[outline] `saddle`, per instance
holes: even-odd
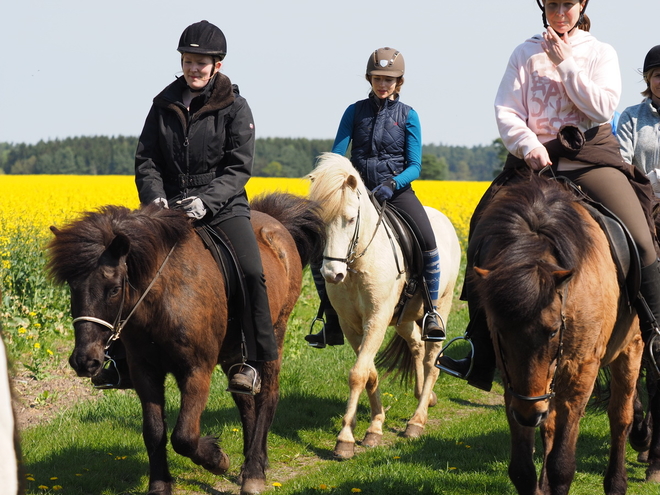
[[[237,318],[241,328],[251,328],[252,320],[248,311],[243,310],[248,307],[247,300],[247,290],[243,273],[235,251],[228,238],[224,233],[213,228],[207,224],[201,224],[194,227],[196,232],[212,255],[223,276],[227,298],[230,322]]]
[[[405,212],[388,203],[383,206],[370,194],[372,202],[379,212],[384,208],[383,218],[393,235],[393,240],[398,242],[403,254],[405,266],[401,267],[396,259],[399,273],[404,273],[407,266],[409,275],[406,281],[398,303],[394,309],[394,316],[398,316],[397,325],[400,324],[405,308],[420,287],[421,289],[425,307],[430,311],[434,306],[423,278],[424,265],[423,256],[423,249],[419,240],[423,238],[413,218]]]
[[[629,303],[633,303],[638,297],[641,281],[641,261],[635,243],[628,229],[616,215],[600,203],[593,200],[571,181],[562,177],[561,180],[573,190],[577,197],[581,199],[583,204],[592,217],[600,226],[609,241],[610,250],[617,269],[617,274],[620,287],[625,291]]]

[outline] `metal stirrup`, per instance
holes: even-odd
[[[467,335],[463,335],[452,339],[445,345],[438,355],[435,362],[435,367],[448,374],[455,377],[463,379],[467,379],[470,375],[472,371],[474,363],[474,345],[471,340]],[[470,365],[467,373],[463,374],[458,371],[448,368],[444,366],[440,363],[440,358],[443,357],[445,351],[453,344],[459,340],[463,340],[467,341],[470,345]]]

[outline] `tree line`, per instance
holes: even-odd
[[[137,137],[115,137],[96,136],[92,137],[73,137],[60,140],[41,141],[35,144],[0,143],[0,173],[15,174],[133,175],[134,171],[134,156],[137,145]],[[490,144],[470,147],[428,144],[423,146],[422,171],[421,179],[434,180],[461,180],[490,181],[501,169],[506,152],[499,137]],[[317,156],[331,149],[333,141],[329,140],[298,138],[257,138],[253,175],[265,177],[301,177],[312,171]]]

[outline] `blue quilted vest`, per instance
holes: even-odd
[[[368,189],[372,189],[383,182],[402,172],[405,167],[405,128],[409,111],[411,107],[400,102],[398,98],[394,100],[381,100],[371,93],[369,98],[355,103],[355,111],[353,125],[351,161],[360,174]]]

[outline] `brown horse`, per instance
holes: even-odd
[[[580,200],[560,182],[531,175],[501,189],[486,209],[472,235],[469,249],[478,249],[472,275],[477,295],[485,312],[505,386],[506,412],[511,434],[510,478],[520,494],[568,494],[576,469],[575,453],[580,421],[592,392],[600,366],[611,366],[611,399],[608,406],[611,437],[609,461],[605,474],[604,487],[607,494],[626,493],[625,446],[633,418],[633,400],[643,347],[637,319],[618,284],[616,267],[605,235]],[[533,459],[536,427],[540,427],[544,447],[542,469],[538,479]]]
[[[149,495],[169,495],[172,491],[172,479],[167,466],[164,381],[168,372],[174,375],[181,393],[179,415],[170,440],[175,451],[215,474],[221,475],[229,468],[229,459],[212,436],[200,437],[200,417],[208,399],[211,376],[217,363],[227,373],[230,367],[241,360],[241,331],[227,322],[239,319],[229,311],[224,279],[213,257],[182,212],[150,206],[135,212],[119,206],[106,206],[61,229],[51,228],[55,236],[49,244],[49,270],[56,282],[70,285],[72,317],[85,317],[75,323],[75,347],[69,361],[79,376],[91,377],[101,369],[104,359],[104,349],[112,334],[121,331],[131,377],[143,409],[143,435],[149,458]],[[260,493],[264,488],[267,463],[267,436],[278,401],[281,352],[288,319],[300,293],[303,268],[313,256],[320,256],[323,243],[323,225],[316,213],[316,206],[308,200],[288,194],[272,194],[252,203],[252,222],[259,245],[267,284],[272,318],[280,353],[280,360],[264,363],[261,392],[255,396],[233,394],[242,420],[245,458],[241,471],[241,494]]]

